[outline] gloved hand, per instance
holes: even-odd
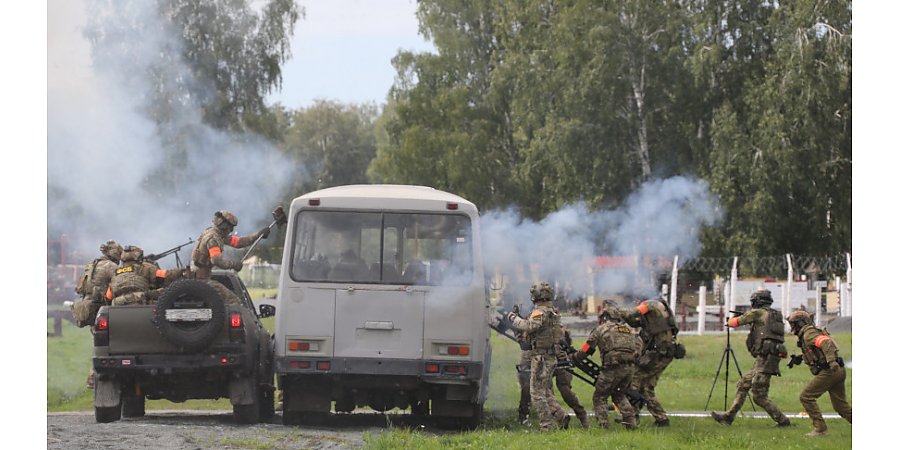
[[[259,236],[263,239],[267,239],[269,235],[270,231],[270,227],[264,227],[257,232]]]
[[[516,318],[520,317],[514,312],[510,312],[507,314],[507,318],[510,322],[514,322],[515,318]]]
[[[798,365],[802,363],[803,359],[802,360],[802,355],[791,355],[790,360],[788,364],[788,368],[792,368],[796,365]]]
[[[580,350],[573,354],[573,359],[577,361],[580,361],[586,358],[587,355],[583,352]]]

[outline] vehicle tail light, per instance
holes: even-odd
[[[237,328],[241,327],[242,324],[241,317],[240,313],[232,313],[230,317],[230,326],[233,328]]]
[[[449,346],[447,349],[447,353],[450,355],[459,356],[465,356],[469,355],[469,346]]]
[[[446,366],[445,368],[445,372],[455,374],[465,374],[466,370],[465,366],[456,366],[450,365],[452,366]]]
[[[319,206],[320,204],[320,199],[310,199],[308,202],[309,206]]]
[[[457,210],[458,208],[458,203],[449,202],[446,206],[448,210]]]
[[[330,361],[317,361],[316,366],[317,370],[321,370],[325,371],[330,370]]]
[[[227,364],[228,362],[228,358],[226,357],[221,357],[220,359],[220,363],[223,364]]]
[[[301,351],[305,352],[309,351],[313,352],[317,352],[320,350],[320,346],[319,342],[302,341],[294,340],[290,340],[288,343],[288,351]]]
[[[426,364],[425,369],[426,373],[438,373],[439,369],[439,368],[438,364]]]
[[[98,331],[107,331],[108,329],[108,316],[104,314],[105,315],[98,315],[95,321],[95,329]]]
[[[311,365],[310,361],[291,361],[290,364],[291,368],[308,369],[312,366]]]

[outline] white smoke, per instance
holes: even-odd
[[[244,235],[272,221],[270,212],[283,193],[288,179],[303,170],[290,162],[272,144],[255,135],[223,132],[202,123],[203,106],[201,99],[183,95],[187,92],[213,93],[213,86],[200,86],[181,57],[181,37],[163,23],[156,12],[156,2],[103,2],[71,1],[48,4],[48,239],[64,234],[86,260],[96,256],[99,244],[109,239],[142,246],[146,253],[159,252],[196,236],[210,224],[214,211],[227,208],[241,219],[236,231]],[[159,94],[158,86],[170,87],[182,96],[172,99],[164,120],[150,120],[151,98]],[[177,165],[187,170],[166,180],[154,179],[174,150]],[[183,142],[181,155],[173,149],[172,142]],[[93,48],[87,36],[101,44]]]
[[[595,268],[591,273],[587,270],[597,255],[662,258],[670,259],[677,255],[682,259],[697,256],[701,252],[700,235],[701,227],[715,225],[720,219],[718,202],[705,181],[680,176],[647,182],[625,200],[619,209],[593,212],[582,203],[567,206],[537,222],[522,218],[516,210],[487,211],[481,219],[485,265],[487,272],[508,275],[510,295],[503,303],[507,309],[511,300],[520,303],[529,296],[528,288],[533,281],[533,275],[571,289],[570,295],[613,294],[648,296],[656,293],[655,278],[658,273],[639,264],[634,268],[616,270]]]

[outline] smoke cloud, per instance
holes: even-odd
[[[537,222],[524,218],[515,210],[489,211],[482,216],[483,244],[486,271],[509,275],[505,289],[512,295],[503,299],[505,308],[529,298],[529,287],[533,281],[532,275],[570,289],[570,296],[596,294],[651,296],[656,294],[655,279],[659,272],[639,264],[628,268],[587,270],[597,255],[662,258],[670,260],[677,255],[682,259],[697,256],[701,250],[699,237],[702,226],[715,225],[721,218],[717,198],[711,194],[705,181],[680,176],[647,182],[625,200],[621,207],[613,210],[591,211],[582,203],[567,206]]]
[[[214,211],[227,208],[239,217],[238,234],[246,234],[271,221],[270,213],[292,177],[304,176],[302,169],[291,162],[270,143],[258,136],[220,131],[202,123],[203,97],[214,95],[213,86],[201,86],[180,56],[183,43],[178,34],[161,21],[154,2],[70,2],[50,2],[48,17],[48,239],[66,235],[68,245],[74,245],[79,255],[87,261],[98,254],[98,245],[110,239],[143,247],[146,253],[159,252],[195,237],[210,224]],[[160,112],[159,95],[172,95],[171,101]]]

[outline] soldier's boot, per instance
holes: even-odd
[[[520,424],[524,424],[527,422],[528,418],[528,417],[527,413],[522,413],[524,412],[520,411],[518,413],[518,421]]]
[[[655,421],[654,425],[658,427],[666,427],[670,426],[670,422],[668,418],[664,419]]]
[[[588,429],[590,425],[586,411],[581,411],[577,413],[576,414],[576,415],[580,422],[582,427],[585,429]]]
[[[779,422],[776,423],[776,427],[789,427],[792,425],[790,421],[786,416],[783,421]]]
[[[566,414],[559,419],[559,428],[563,430],[568,429],[571,417],[567,414]]]
[[[807,436],[822,436],[827,434],[827,426],[824,419],[820,416],[818,417],[812,418],[813,431],[807,434]]]
[[[86,380],[86,385],[87,389],[94,389],[95,385],[95,381],[96,373],[93,367],[90,371],[88,376]]]
[[[713,411],[711,413],[712,418],[721,424],[726,425],[731,425],[733,421],[733,417],[729,415],[724,413],[720,413]]]
[[[814,429],[814,430],[806,434],[806,436],[811,437],[824,436],[828,435],[827,430],[827,429],[820,430]]]

